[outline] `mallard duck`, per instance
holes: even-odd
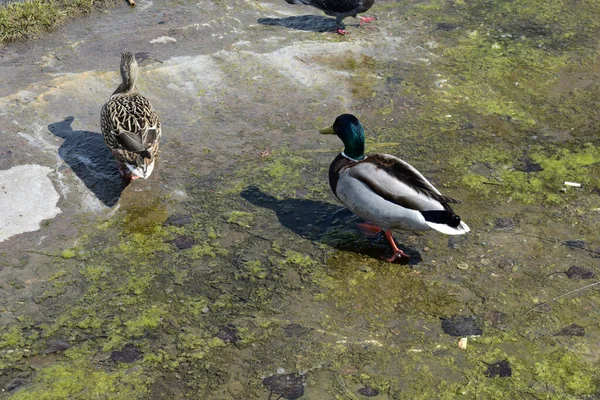
[[[461,201],[443,195],[416,169],[406,162],[394,156],[386,154],[375,154],[364,156],[364,129],[358,119],[350,114],[339,115],[331,127],[319,131],[323,134],[336,134],[344,143],[344,150],[332,161],[329,171],[329,180],[332,191],[343,204],[358,216],[376,225],[361,224],[362,229],[372,233],[383,231],[394,252],[393,256],[386,261],[392,262],[399,257],[410,257],[397,247],[392,235],[391,229],[398,229],[419,231],[433,229],[449,235],[458,235],[467,233],[471,230],[453,211],[449,204]]]
[[[133,52],[124,52],[121,57],[120,73],[123,81],[113,93],[109,100],[103,107],[101,113],[101,128],[105,143],[117,161],[121,175],[128,180],[134,180],[140,178],[146,179],[151,175],[158,152],[161,133],[161,127],[159,119],[150,102],[140,94],[135,86],[138,75],[138,65]]]
[[[342,19],[351,16],[356,18],[358,13],[362,13],[368,11],[374,3],[374,0],[285,0],[289,4],[303,4],[315,7],[323,11],[328,15],[336,17],[337,33],[338,33],[343,35],[349,33],[343,29]],[[368,23],[376,19],[373,17],[358,17],[360,20],[360,24],[364,23]]]

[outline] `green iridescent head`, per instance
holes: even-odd
[[[354,115],[348,114],[342,114],[336,118],[335,122],[331,127],[320,130],[320,134],[336,134],[343,142],[345,147],[343,152],[346,156],[355,160],[361,160],[365,158],[364,153],[364,144],[365,140],[363,127],[359,121]]]

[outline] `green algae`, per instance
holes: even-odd
[[[246,212],[240,211],[232,211],[225,215],[225,216],[228,223],[233,223],[243,227],[250,228],[250,225],[255,217],[251,214]]]
[[[56,363],[41,370],[28,391],[19,391],[11,398],[21,400],[46,399],[63,399],[67,398],[82,399],[141,399],[148,393],[148,387],[153,381],[144,375],[144,370],[140,368],[125,368],[112,372],[106,372],[99,369],[77,357],[75,362],[71,364],[63,363]]]
[[[530,164],[535,165],[535,169],[531,171],[521,170],[519,163],[524,159],[523,155],[513,158],[509,152],[504,152],[498,149],[478,148],[475,152],[478,156],[476,160],[470,161],[471,155],[465,153],[456,156],[451,159],[449,164],[455,168],[455,173],[461,177],[459,183],[481,194],[501,196],[527,204],[538,202],[544,202],[555,204],[571,201],[578,192],[572,191],[561,191],[565,181],[581,183],[585,187],[597,187],[600,183],[597,172],[600,161],[600,153],[597,147],[590,143],[570,149],[565,147],[535,145],[528,148],[527,157]],[[486,163],[488,171],[486,175],[482,175],[472,170],[481,163]]]
[[[76,252],[70,249],[66,249],[68,250],[64,250],[61,254],[61,258],[62,257],[66,259],[69,259],[77,256]]]

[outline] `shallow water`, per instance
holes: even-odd
[[[212,2],[140,2],[134,10],[124,5],[70,23],[40,40],[7,45],[2,48],[0,95],[2,131],[0,169],[31,163],[50,167],[61,213],[41,223],[39,230],[13,236],[0,245],[0,398],[148,398],[265,399],[269,398],[348,399],[518,398],[595,398],[598,394],[599,293],[595,284],[599,271],[600,152],[598,146],[598,5],[594,2],[565,3],[551,7],[541,2],[378,2],[371,11],[380,19],[343,37],[322,31],[330,21],[313,8],[285,4],[227,0]],[[433,232],[394,232],[399,245],[412,256],[410,265],[390,264],[380,259],[391,251],[382,235],[365,236],[355,227],[360,220],[344,209],[330,192],[326,173],[342,142],[317,133],[343,111],[357,114],[367,130],[367,151],[397,154],[417,167],[444,193],[463,200],[455,209],[473,230],[468,236],[449,237]],[[99,111],[118,83],[119,53],[126,49],[136,52],[141,68],[139,87],[158,111],[164,128],[160,158],[152,178],[123,186],[99,135]],[[467,317],[466,350],[446,326],[453,316]],[[564,186],[565,181],[583,183],[581,188]]]

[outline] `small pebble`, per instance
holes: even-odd
[[[183,226],[191,223],[192,221],[192,217],[188,215],[182,214],[176,214],[169,216],[165,222],[164,221],[164,225],[170,225],[178,227],[182,227]]]
[[[502,312],[493,310],[489,310],[491,311],[486,311],[484,315],[484,320],[486,321],[495,327],[497,327],[505,324],[506,322],[506,314]]]
[[[503,258],[498,261],[498,267],[502,269],[513,269],[511,268],[515,265],[515,261],[511,259],[509,259]]]
[[[111,354],[111,358],[114,362],[131,363],[139,360],[143,358],[143,353],[139,350],[132,344],[126,344],[123,349],[124,350],[118,351],[113,351]]]
[[[569,240],[564,242],[565,245],[571,248],[581,248],[581,249],[585,248],[586,243],[585,242],[584,240]]]
[[[595,277],[595,273],[582,267],[578,266],[571,266],[565,273],[569,278],[570,279],[591,279]]]
[[[48,341],[47,346],[45,350],[43,350],[43,354],[48,354],[65,351],[71,347],[71,345],[67,342],[61,339],[56,338],[58,339],[52,339]]]
[[[464,263],[458,263],[456,267],[460,270],[467,270],[469,268],[468,264]]]
[[[232,324],[230,324],[221,327],[216,335],[216,337],[220,339],[226,343],[236,343],[241,339],[238,335],[238,331],[236,326]]]
[[[450,236],[448,240],[448,247],[452,249],[456,249],[460,248],[464,244],[465,244],[468,239],[467,236],[455,235],[454,236]]]
[[[358,390],[358,393],[364,396],[370,397],[374,397],[379,395],[379,391],[377,389],[369,387],[370,386],[366,386]]]
[[[450,31],[455,29],[458,28],[458,25],[451,23],[443,22],[441,22],[437,24],[437,29],[444,31]]]
[[[182,235],[170,241],[169,242],[169,243],[174,245],[177,249],[182,250],[187,249],[193,247],[196,243],[195,239],[194,238],[190,236]]]
[[[489,378],[498,377],[509,377],[513,374],[509,363],[506,359],[502,361],[496,362],[492,364],[489,364],[487,369],[483,374]]]
[[[291,337],[299,337],[307,334],[311,332],[312,329],[298,324],[292,323],[283,328],[283,330],[286,336]]]
[[[11,392],[17,389],[27,383],[27,381],[23,379],[19,378],[15,378],[17,379],[13,379],[5,388],[5,389],[7,392]]]
[[[431,249],[428,247],[424,247],[423,250],[425,252],[427,252]]]
[[[468,339],[467,337],[463,337],[458,341],[458,345],[459,349],[464,350],[466,350],[467,346]]]
[[[507,217],[502,217],[504,218],[498,218],[496,219],[494,224],[494,228],[500,230],[510,230],[514,229],[516,225],[515,221],[511,218]]]
[[[305,376],[297,373],[292,373],[283,375],[281,374],[269,376],[263,380],[263,384],[273,393],[287,400],[294,400],[303,396],[304,392],[304,384]]]

